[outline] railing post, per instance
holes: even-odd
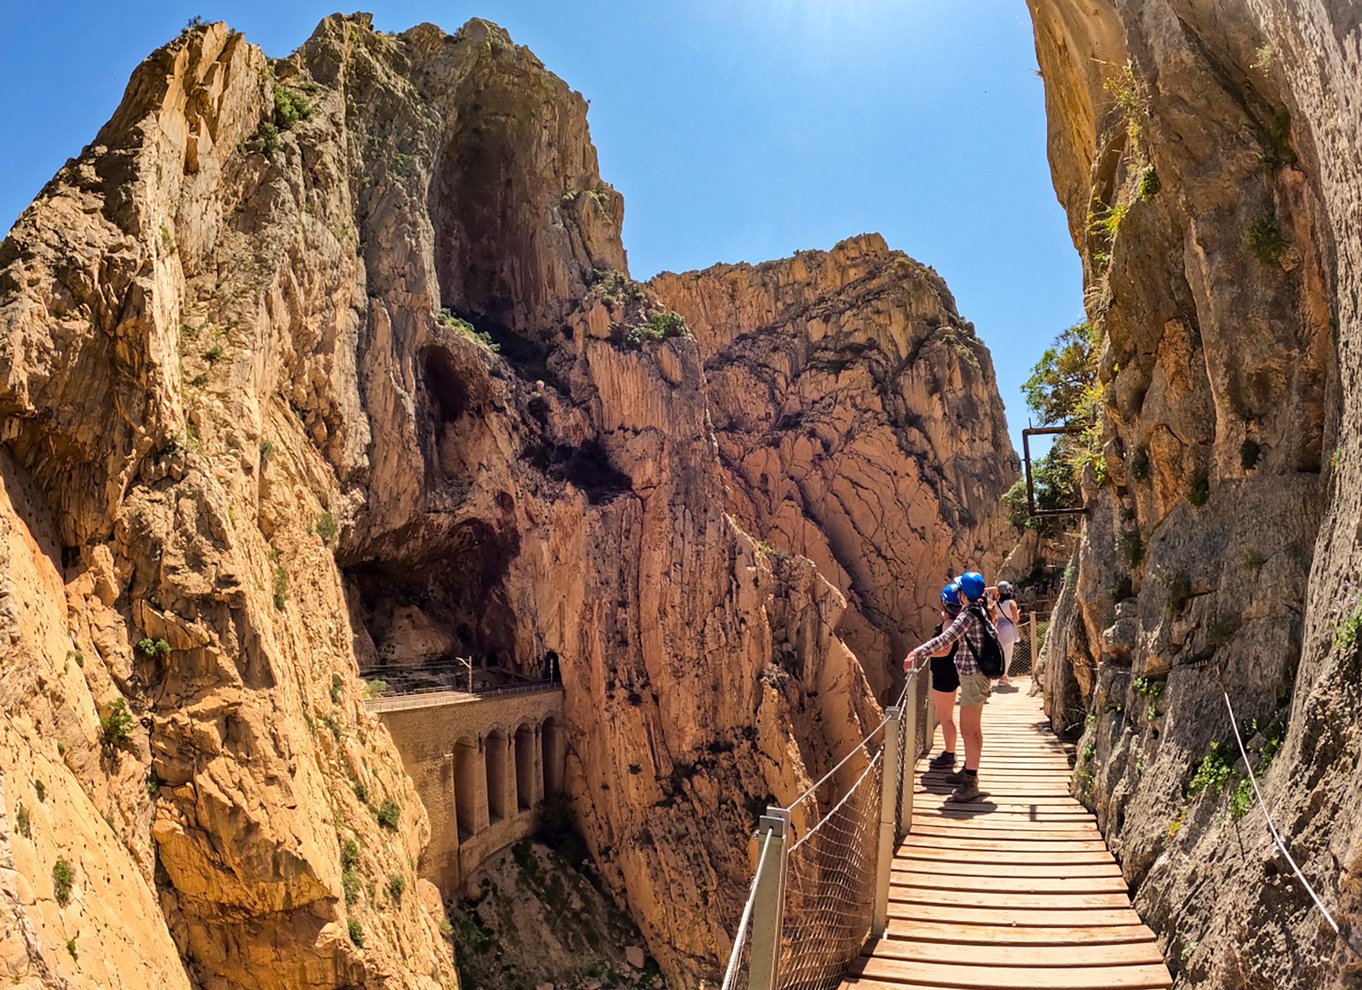
[[[1029,614],[1030,629],[1029,633],[1030,637],[1031,657],[1031,675],[1034,677],[1036,673],[1038,657],[1037,640],[1037,627],[1036,612],[1032,610]]]
[[[757,877],[753,905],[748,990],[776,990],[779,970],[789,832],[789,811],[776,806],[768,806],[767,813],[760,818],[756,834],[759,844],[769,836],[770,846],[761,870]]]
[[[918,753],[918,706],[916,683],[910,681],[904,716],[906,723],[903,735],[906,751],[900,755],[900,764],[902,768],[902,785],[899,792],[898,820],[901,824],[901,830],[895,838],[899,838],[911,831],[915,781],[915,766]]]
[[[899,776],[901,772],[899,737],[902,708],[892,707],[886,711],[887,719],[884,734],[879,836],[878,840],[876,888],[871,933],[876,938],[883,936],[887,926],[888,901],[895,839]]]

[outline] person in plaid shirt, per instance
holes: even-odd
[[[911,651],[904,661],[905,673],[921,665],[928,657],[949,652],[953,644],[962,647],[955,650],[954,660],[960,680],[960,730],[965,750],[965,766],[961,771],[948,774],[945,780],[957,786],[948,800],[961,803],[977,800],[982,795],[977,781],[982,748],[981,709],[991,692],[990,679],[979,670],[976,658],[983,648],[984,631],[978,609],[966,606],[952,623],[937,636]],[[960,595],[972,606],[984,598],[986,583],[978,572],[969,572],[956,579]]]

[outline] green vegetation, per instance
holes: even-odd
[[[1117,234],[1130,209],[1130,204],[1118,204],[1103,212],[1095,215],[1093,219],[1093,230],[1103,232],[1114,238]]]
[[[1250,224],[1244,234],[1244,247],[1260,263],[1266,265],[1277,261],[1289,245],[1276,214],[1269,209],[1258,215]]]
[[[1283,109],[1273,119],[1266,129],[1264,136],[1265,148],[1262,163],[1263,171],[1272,176],[1285,166],[1295,164],[1297,157],[1291,146],[1291,116],[1289,111]]]
[[[400,905],[403,894],[405,890],[405,881],[400,875],[390,875],[386,888],[388,896],[394,904]]]
[[[1179,571],[1163,577],[1163,582],[1168,595],[1169,606],[1176,611],[1182,611],[1190,601],[1192,597],[1192,585],[1190,576],[1185,572]]]
[[[1140,170],[1137,191],[1138,195],[1141,200],[1147,201],[1153,198],[1161,189],[1160,181],[1154,166],[1151,164],[1147,164]]]
[[[385,799],[376,813],[378,824],[382,827],[389,830],[396,830],[400,816],[400,810],[396,803],[389,799]]]
[[[100,719],[101,736],[104,744],[110,747],[115,747],[131,738],[133,728],[135,721],[123,698],[118,698],[112,705],[107,715]]]
[[[1243,557],[1243,563],[1246,568],[1257,571],[1266,563],[1266,557],[1260,552],[1256,550],[1248,550]]]
[[[54,888],[54,895],[59,905],[65,906],[69,901],[74,879],[74,872],[70,863],[64,858],[59,858],[54,864],[52,870],[52,877]]]
[[[85,663],[85,658],[83,652],[76,650],[70,650],[68,653],[68,659],[74,662],[78,668],[83,668]]]
[[[27,839],[32,839],[31,820],[30,815],[24,804],[20,801],[17,806],[16,815],[16,828],[20,835]]]
[[[1187,807],[1184,803],[1179,809],[1175,816],[1170,822],[1168,828],[1170,837],[1176,837],[1186,820]]]
[[[763,540],[759,540],[755,542],[760,552],[773,558],[783,560],[788,558],[788,555],[767,541]]]
[[[73,960],[79,959],[75,937],[67,939],[66,944],[66,948]]]
[[[34,791],[39,802],[45,802],[46,794],[45,784],[39,779],[35,779],[33,782]]]
[[[499,352],[500,347],[487,332],[477,330],[471,322],[457,316],[449,308],[441,308],[437,316],[437,323],[441,326],[455,331],[469,338],[494,353]]]
[[[1245,776],[1231,793],[1227,809],[1231,819],[1237,820],[1243,817],[1251,807],[1253,796],[1253,785],[1251,780]]]
[[[1241,445],[1240,451],[1242,468],[1246,471],[1251,470],[1259,463],[1263,448],[1256,440],[1246,439]]]
[[[339,703],[341,699],[343,683],[341,676],[333,673],[330,688],[330,698],[333,704]]]
[[[685,336],[688,331],[685,321],[679,314],[669,311],[660,311],[654,313],[645,321],[630,327],[625,334],[625,342],[632,347],[641,348],[648,343],[654,343],[669,337]]]
[[[1152,462],[1148,450],[1140,447],[1135,453],[1130,466],[1130,474],[1133,480],[1144,482],[1149,481],[1152,476]]]
[[[1209,750],[1194,774],[1186,790],[1186,795],[1189,800],[1209,791],[1212,795],[1218,795],[1224,788],[1233,773],[1233,764],[1227,757],[1225,749],[1218,743],[1212,743]]]
[[[262,470],[266,467],[274,455],[275,451],[274,445],[269,440],[262,438],[259,443],[260,461]]]
[[[273,602],[276,609],[281,611],[285,608],[289,583],[289,576],[282,564],[276,563],[274,568],[273,589]]]
[[[1141,150],[1143,119],[1148,116],[1148,98],[1134,76],[1132,63],[1128,60],[1116,74],[1104,81],[1104,88],[1113,98],[1115,108],[1126,121],[1127,134],[1133,151],[1138,155]]]
[[[1207,504],[1210,497],[1209,478],[1204,475],[1199,475],[1193,481],[1186,496],[1189,503],[1193,506],[1199,508]]]
[[[298,123],[309,118],[312,113],[312,106],[303,94],[289,86],[275,83],[273,88],[274,102],[274,123],[280,131],[290,130]]]
[[[149,658],[162,657],[169,655],[171,648],[166,640],[162,638],[154,640],[148,637],[139,641],[136,645],[136,649]]]
[[[1081,758],[1083,762],[1091,762],[1095,756],[1096,751],[1096,747],[1094,743],[1090,742],[1085,745],[1082,751]]]
[[[364,680],[364,698],[376,698],[383,697],[387,693],[389,686],[386,681],[380,679]]]
[[[350,918],[347,925],[348,935],[352,943],[357,947],[363,948],[364,944],[364,936],[363,927],[357,919]]]
[[[356,799],[362,803],[367,804],[369,795],[366,785],[362,781],[358,781],[353,785],[353,789]]]
[[[362,883],[358,874],[351,870],[342,870],[342,890],[346,905],[352,905],[358,901],[360,896]]]
[[[338,532],[338,525],[333,515],[329,512],[324,512],[317,519],[315,525],[315,531],[322,540],[325,546],[329,548],[334,546]]]

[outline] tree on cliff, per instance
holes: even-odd
[[[1102,462],[1099,417],[1102,389],[1096,378],[1101,342],[1101,332],[1084,321],[1062,331],[1041,357],[1022,387],[1029,408],[1043,426],[1075,425],[1084,427],[1081,433],[1059,435],[1051,449],[1032,464],[1036,508],[1044,510],[1075,507],[1079,500],[1078,478],[1084,466],[1092,463],[1100,478],[1106,473]],[[1030,517],[1025,480],[1018,480],[1004,496],[1011,523],[1019,529],[1032,528],[1048,535],[1063,527],[1050,519]]]

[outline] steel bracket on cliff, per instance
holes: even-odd
[[[1029,427],[1022,430],[1023,457],[1028,503],[1028,512],[1031,517],[1045,517],[1086,514],[1087,506],[1059,509],[1037,509],[1036,505],[1032,466],[1029,441],[1031,436],[1047,436],[1082,433],[1085,427],[1073,424],[1059,427]]]

